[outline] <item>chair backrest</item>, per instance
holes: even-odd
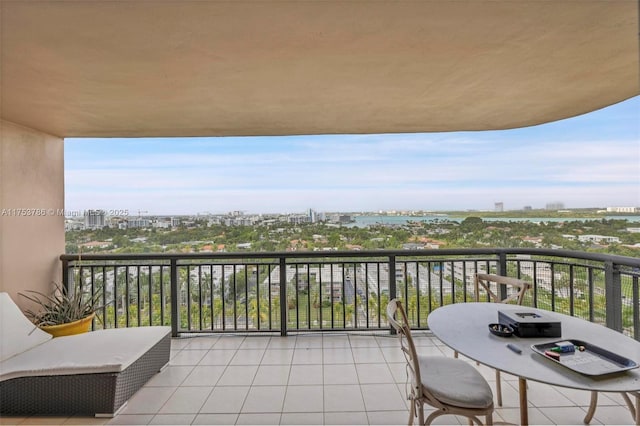
[[[498,275],[475,273],[475,293],[476,301],[480,300],[479,287],[481,286],[485,289],[493,302],[498,303],[509,303],[515,301],[518,305],[522,305],[526,291],[532,286],[525,281],[515,278]],[[505,285],[517,289],[517,291],[513,291],[503,299],[491,290],[490,282],[495,282],[498,286],[497,290],[499,294],[499,285]]]
[[[395,330],[399,337],[402,351],[403,351],[411,377],[412,385],[417,396],[422,395],[423,390],[420,378],[420,368],[417,356],[417,351],[412,336],[406,313],[403,308],[401,302],[396,299],[392,299],[387,306],[387,318],[390,324]]]

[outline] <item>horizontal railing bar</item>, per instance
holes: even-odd
[[[501,255],[499,254],[515,255],[520,254],[541,256],[562,257],[603,262],[608,261],[622,266],[640,267],[640,258],[606,254],[564,250],[533,248],[512,248],[508,249],[498,248],[478,248],[474,249],[434,249],[412,250],[380,250],[358,251],[306,252],[268,252],[234,253],[223,252],[219,253],[186,253],[182,254],[160,253],[112,254],[62,254],[59,259],[65,261],[92,260],[119,260],[188,259],[275,259],[283,258],[290,259],[349,258],[359,257],[371,259],[383,259],[389,256],[412,257],[431,257],[477,255],[488,254]],[[525,261],[529,259],[517,259]]]

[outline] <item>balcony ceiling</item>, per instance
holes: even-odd
[[[99,136],[192,136],[418,132],[502,129],[534,125],[585,113],[639,95],[638,0],[536,0],[384,1],[372,2],[338,1],[316,2],[288,1],[6,1],[1,2],[1,114],[5,120],[64,137]]]

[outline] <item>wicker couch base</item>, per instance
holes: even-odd
[[[0,415],[102,415],[113,416],[123,404],[169,361],[171,340],[168,334],[142,356],[120,373],[107,373],[21,377],[0,382]]]

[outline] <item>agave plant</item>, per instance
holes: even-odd
[[[37,311],[29,310],[24,311],[25,315],[37,326],[46,326],[64,324],[82,319],[90,315],[102,306],[99,306],[100,294],[97,293],[92,296],[84,294],[77,285],[75,291],[71,292],[58,283],[54,283],[55,289],[52,295],[48,295],[37,291],[31,290],[18,294],[35,303],[38,307]]]

